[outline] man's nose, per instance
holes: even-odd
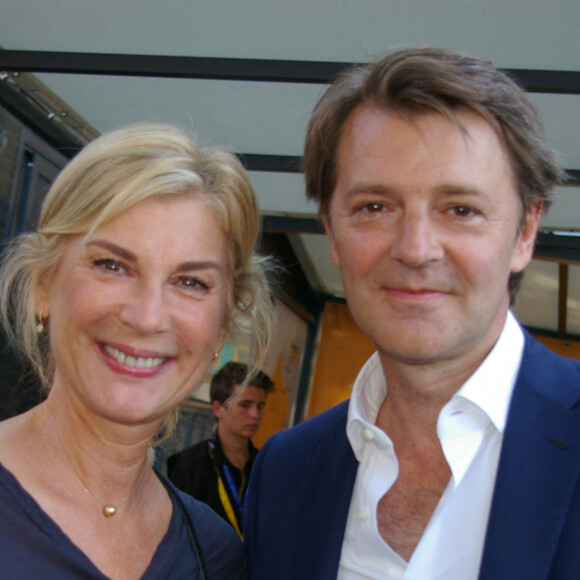
[[[410,212],[402,215],[397,222],[394,234],[394,238],[391,250],[393,258],[411,267],[419,267],[442,258],[444,253],[439,237],[439,229],[431,216],[425,212]]]
[[[252,405],[249,410],[251,418],[260,418],[262,414],[262,410],[256,406]]]

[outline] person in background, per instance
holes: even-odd
[[[146,451],[161,431],[170,431],[177,406],[203,378],[228,336],[233,340],[253,339],[259,356],[266,352],[273,316],[265,260],[253,253],[260,226],[255,195],[243,167],[234,155],[217,148],[200,148],[184,131],[156,124],[126,127],[101,136],[78,154],[57,178],[44,201],[37,230],[20,236],[5,257],[0,280],[0,316],[14,344],[26,356],[49,392],[45,402],[0,424],[0,556],[3,576],[10,579],[47,578],[69,579],[246,578],[245,558],[239,537],[211,509],[176,488],[152,468]],[[246,328],[256,329],[250,338]]]
[[[258,370],[249,377],[247,385],[248,365],[237,362],[228,362],[213,376],[210,387],[210,400],[217,424],[214,436],[169,457],[167,463],[168,478],[180,489],[208,505],[233,526],[237,533],[242,537],[242,510],[249,479],[254,460],[258,452],[251,439],[261,425],[267,395],[274,387],[273,381],[263,372]]]
[[[341,271],[347,303],[356,323],[378,348],[356,378],[351,400],[268,440],[256,459],[247,496],[244,529],[252,580],[400,580],[574,580],[580,575],[580,362],[563,359],[534,340],[518,323],[510,311],[525,268],[531,259],[541,217],[564,175],[557,157],[545,140],[538,115],[522,89],[489,62],[442,49],[409,47],[347,72],[330,86],[316,106],[308,128],[303,162],[308,196],[318,202],[330,244],[332,261]]]

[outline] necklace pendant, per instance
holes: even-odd
[[[117,510],[115,506],[111,504],[108,504],[103,507],[103,512],[104,516],[108,518],[113,517],[116,513]]]

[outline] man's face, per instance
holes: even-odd
[[[243,438],[249,439],[256,433],[260,426],[262,421],[266,397],[266,391],[262,388],[251,386],[247,386],[239,396],[234,396],[223,405],[216,401],[213,404],[214,413],[219,421],[219,432],[223,433],[227,432],[231,435]],[[236,392],[239,388],[240,387],[236,387]]]
[[[337,183],[325,222],[330,241],[333,262],[341,271],[347,302],[358,325],[376,344],[383,359],[411,364],[422,364],[465,357],[477,365],[491,349],[501,331],[509,305],[508,278],[511,272],[521,271],[530,260],[542,207],[534,207],[520,233],[522,209],[508,156],[491,126],[482,118],[470,112],[459,112],[457,116],[466,131],[437,113],[416,115],[408,120],[399,115],[363,105],[356,109],[346,124],[339,144]]]

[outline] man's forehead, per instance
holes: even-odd
[[[236,385],[233,397],[236,401],[240,402],[247,401],[253,401],[257,399],[265,399],[266,393],[263,388],[250,385],[242,388],[240,385]]]
[[[437,145],[436,140],[444,134],[435,130],[435,138],[431,134],[431,127],[442,126],[455,127],[468,149],[473,138],[471,132],[475,126],[486,127],[485,131],[499,154],[497,158],[503,168],[508,170],[516,183],[514,164],[503,137],[496,127],[487,118],[475,111],[467,108],[449,109],[449,115],[435,110],[408,111],[389,108],[363,103],[352,112],[344,127],[339,141],[337,155],[337,169],[335,187],[332,194],[331,201],[335,198],[336,188],[346,167],[358,166],[357,156],[363,163],[366,158],[368,139],[379,138],[390,152],[391,157],[397,157],[399,146],[391,147],[389,143],[396,145],[400,140],[396,137],[402,128],[407,129],[418,137],[414,146],[421,148],[423,144],[432,147]],[[376,155],[376,148],[371,148],[372,155]],[[390,139],[391,131],[395,137]]]
[[[466,123],[469,119],[474,119],[487,125],[495,134],[501,146],[505,146],[503,134],[500,128],[493,118],[469,107],[451,107],[442,105],[441,109],[429,108],[415,110],[403,107],[382,106],[372,103],[362,103],[355,107],[346,120],[338,142],[339,151],[342,143],[351,139],[365,129],[365,124],[374,125],[378,117],[389,118],[396,122],[403,122],[414,129],[418,134],[422,134],[421,121],[427,119],[443,119],[455,125],[459,131],[467,137],[469,133]],[[387,131],[384,127],[382,131]]]

